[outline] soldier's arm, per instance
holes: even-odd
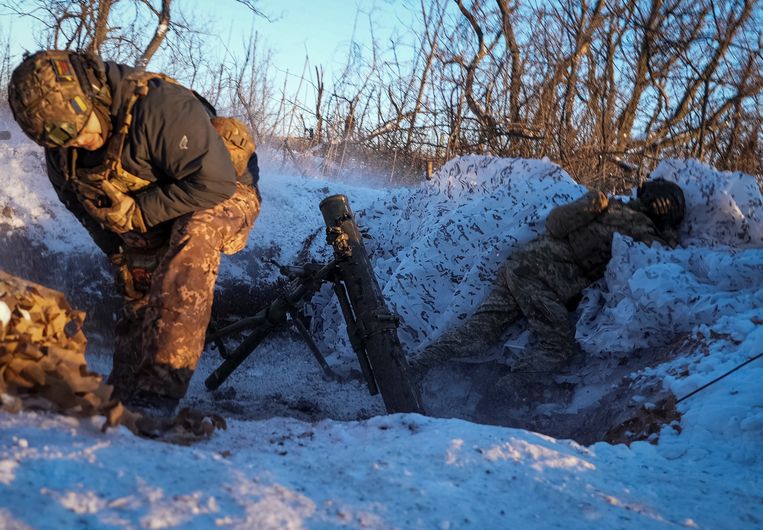
[[[660,229],[648,215],[649,210],[640,199],[634,199],[625,204],[626,207],[640,213],[640,222],[632,222],[630,226],[621,228],[620,232],[631,237],[635,240],[651,245],[654,241],[668,247],[673,248],[678,247],[679,241],[678,230],[668,227]]]
[[[97,246],[108,256],[118,252],[122,239],[116,234],[103,228],[98,222],[89,215],[81,204],[75,192],[67,185],[60,162],[61,151],[57,149],[45,149],[46,164],[48,177],[59,199],[86,229]]]
[[[211,124],[209,115],[203,106],[188,89],[164,83],[153,88],[136,109],[134,119],[141,127],[148,151],[148,156],[153,166],[159,168],[166,178],[138,193],[135,198],[140,208],[147,226],[151,227],[193,211],[210,208],[232,196],[236,185],[236,173],[225,145]]]
[[[550,213],[545,223],[546,229],[549,234],[555,238],[559,239],[563,239],[570,233],[584,226],[592,221],[608,207],[608,200],[605,194],[598,191],[590,191],[573,202],[563,205],[555,207]]]

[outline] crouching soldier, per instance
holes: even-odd
[[[204,346],[205,331],[210,318],[213,292],[222,252],[229,254],[242,250],[260,209],[255,148],[249,129],[236,120],[216,117],[213,107],[196,93],[159,74],[151,74],[87,54],[49,50],[27,56],[11,75],[8,98],[15,119],[30,138],[45,148],[48,176],[60,199],[90,233],[95,242],[118,268],[118,286],[125,300],[116,328],[116,341],[110,383],[115,386],[115,395],[129,404],[172,411],[185,393]]]
[[[546,373],[561,370],[578,352],[574,327],[569,318],[569,312],[579,300],[584,289],[602,277],[611,256],[612,239],[616,231],[648,245],[655,241],[667,246],[675,246],[677,242],[676,230],[684,216],[684,196],[680,186],[658,178],[639,187],[637,199],[626,202],[608,198],[600,192],[592,191],[574,202],[554,208],[546,220],[547,234],[532,241],[509,257],[500,269],[490,293],[473,314],[457,328],[449,330],[411,360],[412,368],[421,376],[434,365],[451,358],[479,355],[496,346],[507,329],[520,318],[526,318],[537,339],[536,347],[512,368],[518,372]]]

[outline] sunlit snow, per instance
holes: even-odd
[[[598,443],[588,447],[526,431],[416,415],[380,415],[361,421],[346,421],[358,407],[380,414],[377,398],[354,398],[364,391],[359,385],[325,384],[318,399],[331,419],[313,422],[279,416],[275,398],[249,420],[230,420],[229,429],[189,448],[138,439],[123,428],[100,434],[101,419],[75,419],[30,412],[0,415],[0,528],[337,528],[633,528],[753,529],[763,527],[763,358],[679,404],[681,430],[666,425],[657,445],[639,441],[630,447]],[[362,188],[263,171],[263,210],[244,253],[224,262],[222,278],[248,278],[251,262],[264,263],[263,249],[271,248],[278,263],[294,263],[307,237],[323,227],[317,203],[330,193],[347,193],[360,225],[372,237],[367,241],[385,297],[402,319],[399,335],[410,353],[474,308],[488,288],[496,268],[514,248],[541,233],[548,210],[585,192],[561,168],[547,161],[498,159],[472,156],[451,161],[431,181],[413,189]],[[589,290],[581,308],[577,336],[591,356],[626,355],[631,349],[671,345],[679,336],[693,345],[693,350],[652,369],[679,398],[763,350],[763,206],[759,184],[749,175],[718,172],[697,161],[664,161],[653,174],[678,182],[686,191],[688,211],[680,249],[670,250],[617,237],[605,279]],[[21,137],[10,123],[13,140],[0,143],[0,163],[4,169],[0,197],[3,225],[55,252],[96,254],[96,249],[49,189],[39,150]],[[293,336],[280,336],[262,350],[237,380],[239,394],[273,386],[270,396],[305,384],[316,372],[302,343]],[[352,355],[335,305],[325,291],[314,300],[314,328],[332,363],[351,363]],[[325,261],[329,252],[320,234],[307,249],[307,257]],[[262,265],[255,283],[274,280],[278,270]],[[207,373],[198,373],[190,392],[201,394],[200,381]],[[213,361],[205,360],[198,371],[208,371]]]

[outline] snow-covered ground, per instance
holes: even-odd
[[[101,419],[74,419],[30,412],[0,415],[0,528],[7,528],[437,528],[661,528],[748,529],[763,528],[763,358],[679,404],[681,422],[663,428],[657,444],[610,445],[602,442],[587,446],[522,430],[412,414],[384,416],[380,399],[369,396],[360,382],[324,382],[309,352],[295,334],[280,333],[261,346],[215,397],[203,391],[203,379],[217,362],[214,351],[206,352],[189,394],[189,401],[216,406],[229,418],[229,429],[187,448],[136,438],[123,428],[100,434]],[[547,161],[466,157],[447,164],[432,181],[413,189],[363,188],[290,176],[263,174],[262,191],[266,201],[246,251],[224,261],[221,284],[251,281],[260,286],[277,278],[277,268],[267,260],[290,264],[298,258],[327,259],[318,202],[331,193],[347,193],[367,241],[384,294],[401,319],[400,337],[407,351],[415,351],[475,307],[488,288],[496,267],[516,247],[542,231],[545,213],[584,192],[562,169]],[[664,349],[681,340],[681,353],[637,374],[660,378],[679,398],[763,350],[763,203],[756,179],[743,174],[718,172],[695,161],[665,161],[654,174],[680,183],[686,191],[688,213],[681,248],[669,250],[617,238],[605,280],[588,291],[580,309],[578,337],[592,359],[620,358],[637,349]],[[22,138],[12,122],[3,124],[14,136],[0,145],[0,219],[4,229],[32,241],[34,250],[101,263],[86,234],[56,200],[46,181],[38,149]],[[312,304],[312,328],[333,367],[350,368],[355,364],[335,304],[324,289]],[[474,361],[503,364],[523,341],[520,329],[499,352]],[[108,353],[102,345],[88,354],[94,368],[108,371]],[[92,276],[94,290],[109,289],[106,272]],[[67,278],[50,273],[48,286],[66,290]],[[0,263],[21,263],[5,255]]]

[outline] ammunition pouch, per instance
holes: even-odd
[[[154,273],[167,248],[166,243],[160,247],[147,249],[127,247],[118,254],[112,256],[111,261],[117,266],[116,283],[119,291],[125,298],[133,302],[141,301],[149,294]]]
[[[150,185],[151,181],[134,175],[121,168],[115,168],[105,165],[91,169],[79,169],[73,181],[73,185],[80,191],[81,195],[92,200],[88,195],[96,193],[101,196],[106,196],[100,187],[104,181],[108,181],[122,193],[129,194],[132,192],[138,191]]]

